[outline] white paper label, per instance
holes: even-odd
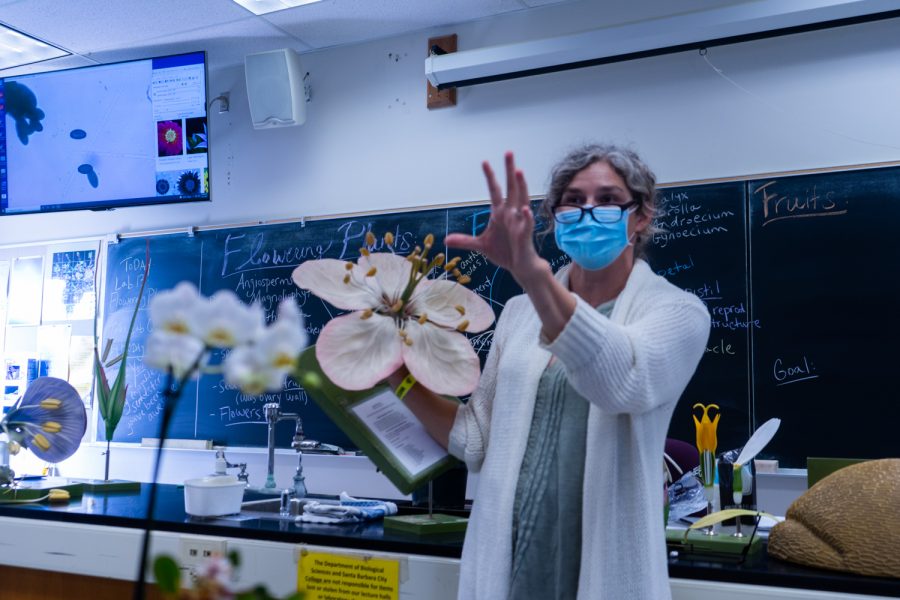
[[[390,389],[352,406],[352,410],[387,449],[414,478],[447,456],[447,452],[431,438],[422,424],[402,401]]]

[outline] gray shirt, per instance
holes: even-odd
[[[589,403],[568,384],[563,366],[559,361],[552,360],[541,377],[525,454],[519,474],[514,503],[510,599],[529,598],[575,598],[577,594],[581,548],[582,503],[586,438]],[[606,317],[610,314],[615,303],[612,299],[596,309]]]

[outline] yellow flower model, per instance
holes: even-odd
[[[696,429],[696,444],[700,454],[700,478],[707,496],[708,501],[712,502],[713,487],[715,480],[715,471],[716,467],[715,456],[717,445],[717,427],[720,417],[719,406],[715,404],[705,405],[698,403],[693,405],[692,409],[702,408],[702,418],[698,420],[697,415],[692,415]],[[709,410],[714,408],[716,412],[715,417],[711,420],[709,414]]]
[[[294,269],[293,280],[296,284],[340,309],[354,311],[333,319],[323,328],[316,345],[316,357],[326,375],[337,385],[348,390],[365,390],[377,384],[404,364],[414,378],[434,392],[460,396],[472,392],[477,385],[480,373],[479,359],[462,331],[481,332],[494,322],[494,314],[489,305],[476,294],[463,286],[470,280],[457,269],[459,257],[447,262],[443,253],[429,259],[435,236],[428,234],[422,248],[417,247],[408,257],[387,253],[370,253],[367,248],[360,248],[360,257],[356,263],[333,259],[308,260]],[[376,239],[370,231],[366,238],[367,246],[374,246]],[[387,246],[393,249],[393,236],[387,233],[384,239]]]

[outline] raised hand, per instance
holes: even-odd
[[[515,168],[514,159],[512,152],[506,152],[505,160],[507,191],[505,197],[488,162],[482,164],[491,199],[491,213],[489,223],[483,232],[475,237],[457,233],[449,234],[445,240],[446,246],[481,252],[494,264],[507,270],[521,283],[542,261],[536,251],[533,242],[534,216],[530,206],[529,194],[523,173]]]

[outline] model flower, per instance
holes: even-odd
[[[693,405],[693,409],[701,408],[703,416],[698,420],[696,414],[692,415],[695,423],[696,433],[696,443],[700,456],[700,478],[707,496],[711,495],[715,479],[715,472],[716,468],[715,453],[717,446],[717,427],[720,417],[719,406],[715,404],[705,405],[698,403]],[[711,420],[709,414],[709,410],[714,408],[716,412],[715,417]]]
[[[326,375],[339,386],[348,390],[362,390],[372,387],[405,364],[411,374],[426,387],[437,393],[456,395],[466,395],[476,388],[480,372],[478,358],[463,332],[481,332],[493,323],[494,315],[489,305],[476,294],[463,286],[470,280],[457,269],[459,257],[447,262],[443,253],[428,258],[435,238],[429,233],[422,248],[417,247],[411,255],[404,257],[389,253],[370,253],[366,247],[359,250],[361,255],[356,263],[332,259],[305,261],[294,270],[293,280],[301,288],[306,289],[340,309],[353,311],[330,320],[323,329],[316,344],[316,357]],[[369,232],[366,241],[368,247],[375,244],[375,236]],[[386,246],[393,249],[393,236],[385,235]]]
[[[41,377],[34,380],[28,387],[25,393],[0,421],[0,430],[8,436],[11,454],[16,454],[18,445],[27,448],[42,460],[55,463],[66,459],[76,451],[85,432],[87,421],[84,406],[79,394],[70,384],[63,380],[51,377]]]

